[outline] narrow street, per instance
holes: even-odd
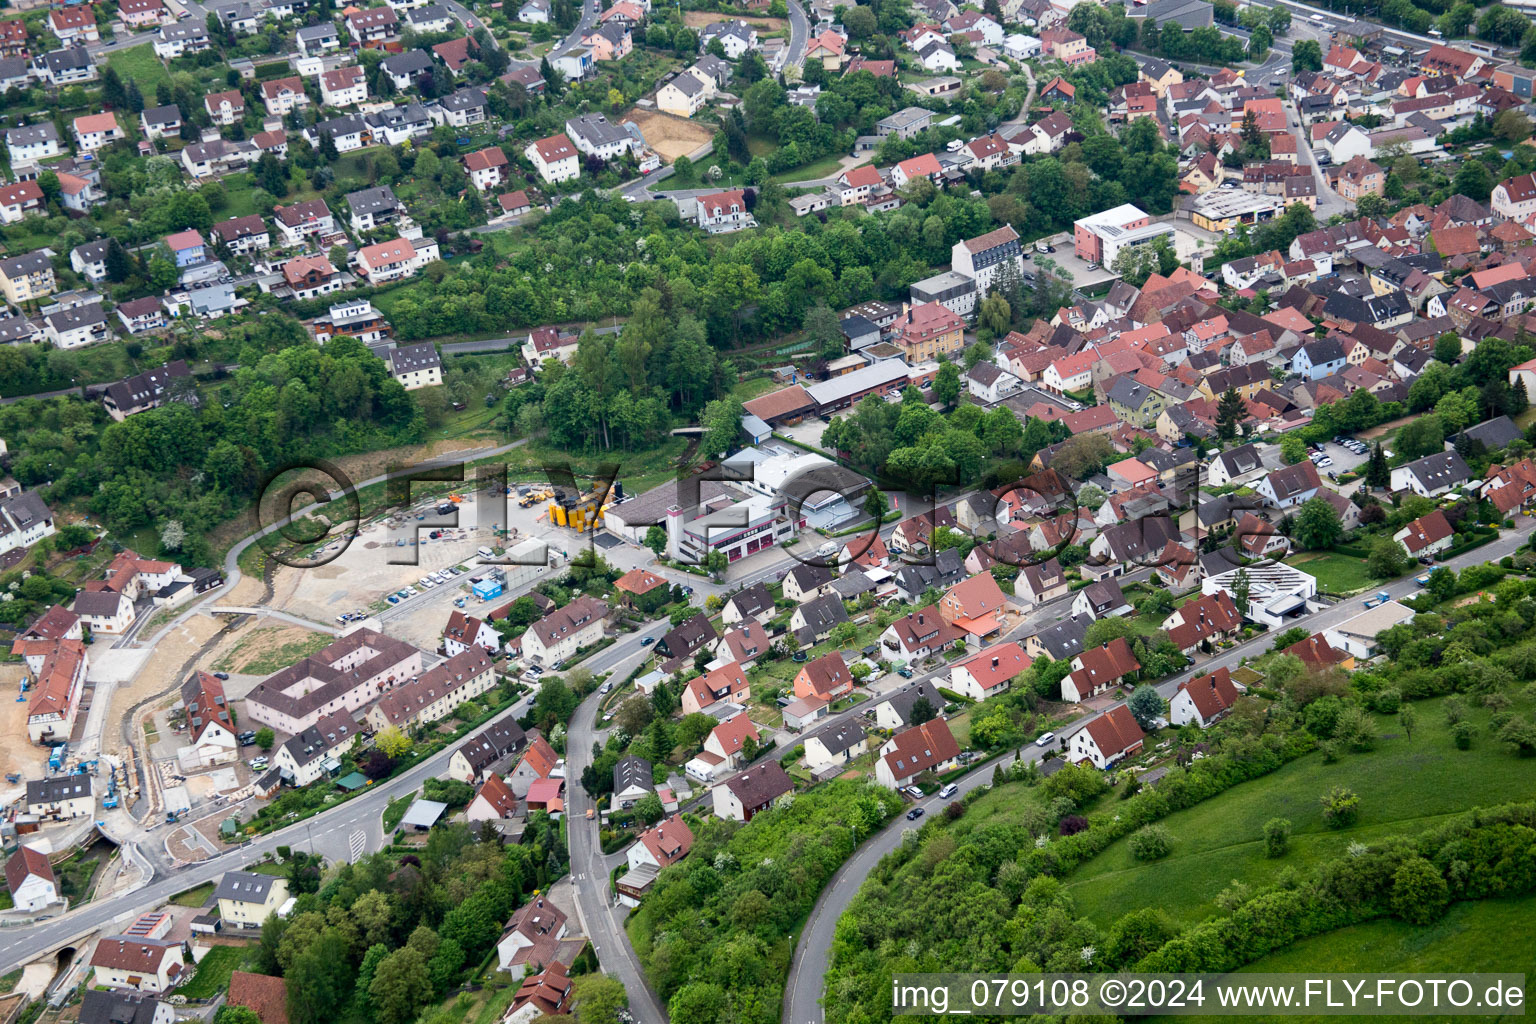
[[[885,855],[898,848],[911,824],[900,817],[870,839],[836,873],[821,894],[802,932],[791,964],[780,1024],[823,1024],[825,1018],[821,1003],[836,925],[864,879]],[[1167,700],[1187,678],[1225,667],[1236,668],[1245,657],[1255,657],[1267,651],[1271,639],[1265,633],[1156,685],[1160,694]],[[1443,567],[1459,570],[1468,566],[1497,561],[1525,544],[1535,523],[1521,516],[1515,528],[1489,544],[1442,563]],[[967,792],[990,784],[993,766],[1008,767],[1017,758],[1010,752],[977,765],[957,783],[959,792],[946,802],[933,795],[915,804],[933,815],[946,803],[962,799]],[[1360,598],[1350,598],[1296,620],[1293,624],[1318,632],[1338,625],[1363,611]],[[1421,592],[1410,576],[1380,587],[1397,600]],[[1063,741],[1101,711],[1055,730]],[[1031,745],[1022,757],[1036,763],[1056,752]]]

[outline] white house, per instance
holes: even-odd
[[[1100,769],[1104,769],[1124,758],[1140,752],[1145,738],[1145,734],[1127,707],[1122,704],[1091,720],[1069,740],[1070,759],[1077,762],[1086,762]]]
[[[573,655],[581,648],[589,646],[602,638],[604,623],[609,609],[606,603],[589,596],[583,596],[552,612],[531,625],[523,636],[522,656],[526,662],[548,667]]]
[[[553,955],[568,932],[566,915],[551,902],[542,896],[536,896],[533,900],[519,908],[514,914],[497,945],[498,968],[508,972],[516,979],[523,977],[531,965],[546,965],[554,959]]]
[[[6,861],[5,869],[6,881],[14,909],[27,912],[40,910],[59,900],[56,878],[46,855],[33,847],[21,846]]]
[[[221,681],[206,672],[197,671],[182,686],[181,693],[189,742],[196,752],[196,763],[203,766],[232,762],[239,758],[235,722]]]
[[[90,961],[97,985],[153,993],[164,993],[178,985],[187,972],[183,957],[184,943],[164,940],[119,935],[104,938],[99,941]]]
[[[571,141],[562,133],[529,144],[523,151],[543,180],[549,183],[556,183],[576,178],[580,173],[578,153]]]
[[[1223,667],[1215,672],[1181,682],[1169,704],[1169,722],[1176,727],[1192,723],[1204,728],[1228,712],[1237,699],[1238,692],[1227,668]]]
[[[1012,680],[1029,668],[1031,661],[1017,642],[1007,642],[985,649],[979,654],[955,665],[951,670],[951,688],[963,695],[978,701],[1008,690]]]
[[[247,929],[258,928],[281,908],[289,896],[287,879],[281,877],[253,872],[237,870],[225,872],[215,891],[220,918],[227,926]]]
[[[1465,484],[1471,479],[1470,471],[1460,455],[1453,451],[1433,454],[1392,469],[1391,488],[1395,491],[1409,490],[1423,497],[1437,497]]]

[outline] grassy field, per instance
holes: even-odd
[[[839,171],[842,165],[842,156],[834,154],[773,175],[770,179],[780,184],[834,177]]]
[[[251,959],[252,946],[214,946],[203,959],[191,981],[179,989],[178,993],[190,999],[209,999],[227,990],[231,974],[236,970],[245,968]]]
[[[251,674],[264,675],[270,674],[316,652],[335,640],[329,634],[305,631],[299,628],[286,626],[260,629],[250,634],[214,666],[218,671],[238,671]],[[279,634],[283,634],[288,642],[272,643]]]
[[[215,889],[214,883],[210,882],[177,894],[170,899],[171,903],[178,906],[193,908],[202,908]]]
[[[1287,559],[1289,565],[1317,578],[1320,591],[1327,594],[1344,595],[1360,592],[1379,585],[1382,581],[1371,576],[1367,571],[1365,559],[1332,553],[1302,553]]]
[[[142,94],[149,100],[153,99],[156,87],[161,81],[169,83],[171,76],[149,45],[142,45],[118,50],[110,55],[107,65],[116,69],[125,82],[130,80],[137,83]]]
[[[80,905],[88,900],[99,868],[105,863],[104,859],[78,852],[54,867],[55,873],[58,880],[60,894],[69,900],[72,907]]]
[[[1378,718],[1378,749],[1367,754],[1347,754],[1335,764],[1325,764],[1320,753],[1308,755],[1272,774],[1165,819],[1175,839],[1172,855],[1149,865],[1134,861],[1123,839],[1072,875],[1068,884],[1081,912],[1103,927],[1138,906],[1158,905],[1183,924],[1199,921],[1213,912],[1212,900],[1234,879],[1260,886],[1286,865],[1301,868],[1341,853],[1353,840],[1369,843],[1393,834],[1417,832],[1443,817],[1476,806],[1531,799],[1536,789],[1531,773],[1507,749],[1487,736],[1488,711],[1473,708],[1467,717],[1480,727],[1471,751],[1454,748],[1438,700],[1416,703],[1417,725],[1411,740],[1402,734],[1394,719]],[[1323,826],[1319,797],[1335,785],[1351,787],[1361,799],[1361,821],[1353,828],[1335,831]],[[1274,861],[1265,856],[1260,832],[1264,823],[1275,816],[1290,819],[1294,828],[1290,854]],[[1513,709],[1527,715],[1534,701],[1520,697]]]
[[[1440,921],[1420,928],[1391,918],[1342,929],[1296,943],[1287,949],[1250,964],[1239,973],[1274,973],[1389,972],[1394,974],[1456,972],[1524,973],[1527,977],[1526,1004],[1530,1002],[1534,987],[1529,980],[1536,975],[1536,945],[1509,943],[1509,936],[1527,933],[1532,915],[1536,913],[1536,896],[1454,904]],[[1318,1016],[1284,1016],[1287,1024],[1335,1024],[1345,1021],[1380,1020],[1376,1017],[1338,1015]],[[1148,1024],[1159,1024],[1188,1018],[1161,1016],[1142,1018]]]

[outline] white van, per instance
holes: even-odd
[[[494,557],[494,554],[491,548],[483,546],[477,549],[477,554],[482,558],[489,559]]]
[[[1054,732],[1048,732],[1039,736],[1036,741],[1036,744],[1043,747],[1049,745],[1055,738]]]
[[[947,799],[955,795],[958,791],[958,787],[955,783],[950,783],[941,788],[938,795],[942,799]]]

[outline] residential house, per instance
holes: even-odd
[[[1123,683],[1129,675],[1140,670],[1141,666],[1124,637],[1119,637],[1109,643],[1096,648],[1086,649],[1071,659],[1072,670],[1061,682],[1062,700],[1075,703],[1097,695]]]
[[[1123,617],[1131,614],[1132,609],[1125,597],[1117,580],[1112,577],[1090,583],[1077,592],[1071,606],[1071,615],[1092,620]]]
[[[525,150],[525,155],[532,163],[542,179],[552,184],[578,177],[580,172],[577,150],[567,137],[562,133],[529,144]]]
[[[493,776],[497,766],[524,748],[528,737],[512,715],[508,713],[456,749],[449,762],[448,773],[450,778],[472,785]]]
[[[1417,558],[1434,558],[1453,545],[1454,532],[1443,511],[1436,510],[1413,521],[1393,535],[1393,539],[1402,544],[1410,556]]]
[[[1394,468],[1391,474],[1391,487],[1393,491],[1409,490],[1423,497],[1438,497],[1464,485],[1470,480],[1470,470],[1460,456],[1455,451],[1437,453]]]
[[[774,801],[793,790],[795,785],[776,758],[768,758],[711,789],[713,813],[722,819],[746,822],[772,805]]]
[[[950,687],[962,695],[978,701],[1008,690],[1013,679],[1029,668],[1031,661],[1018,643],[1010,642],[994,646],[971,658],[957,664],[951,670]]]
[[[563,661],[577,653],[579,649],[594,644],[602,638],[604,624],[608,611],[607,603],[589,596],[583,596],[545,616],[533,624],[523,636],[523,659],[529,663],[547,667]]]
[[[196,751],[196,762],[200,767],[237,761],[239,756],[235,721],[221,681],[208,673],[198,670],[180,688],[189,745]]]
[[[1126,757],[1133,756],[1141,751],[1145,738],[1145,734],[1127,707],[1122,704],[1091,720],[1069,740],[1069,757],[1080,763],[1086,762],[1097,768],[1106,769]]]
[[[57,879],[46,854],[34,847],[20,846],[5,862],[5,875],[13,909],[24,912],[33,913],[44,909],[59,900]]]
[[[289,897],[288,881],[280,876],[240,870],[232,870],[224,873],[213,893],[218,905],[220,919],[227,927],[249,929],[260,928],[268,918],[275,916]]]
[[[1238,692],[1228,668],[1223,667],[1214,672],[1181,682],[1169,704],[1169,722],[1176,727],[1193,723],[1203,729],[1226,714],[1236,702]]]
[[[750,704],[750,686],[742,666],[734,661],[712,669],[703,675],[693,679],[685,686],[681,700],[684,715],[704,711],[721,701],[742,705]]]
[[[167,993],[181,982],[186,974],[186,966],[183,959],[184,943],[166,940],[119,935],[102,938],[98,943],[89,961],[94,971],[94,983],[111,988],[124,988],[147,993]]]
[[[899,789],[912,784],[918,775],[926,772],[941,773],[957,762],[960,751],[947,722],[941,718],[935,718],[898,732],[881,745],[876,763],[876,781],[889,788]]]

